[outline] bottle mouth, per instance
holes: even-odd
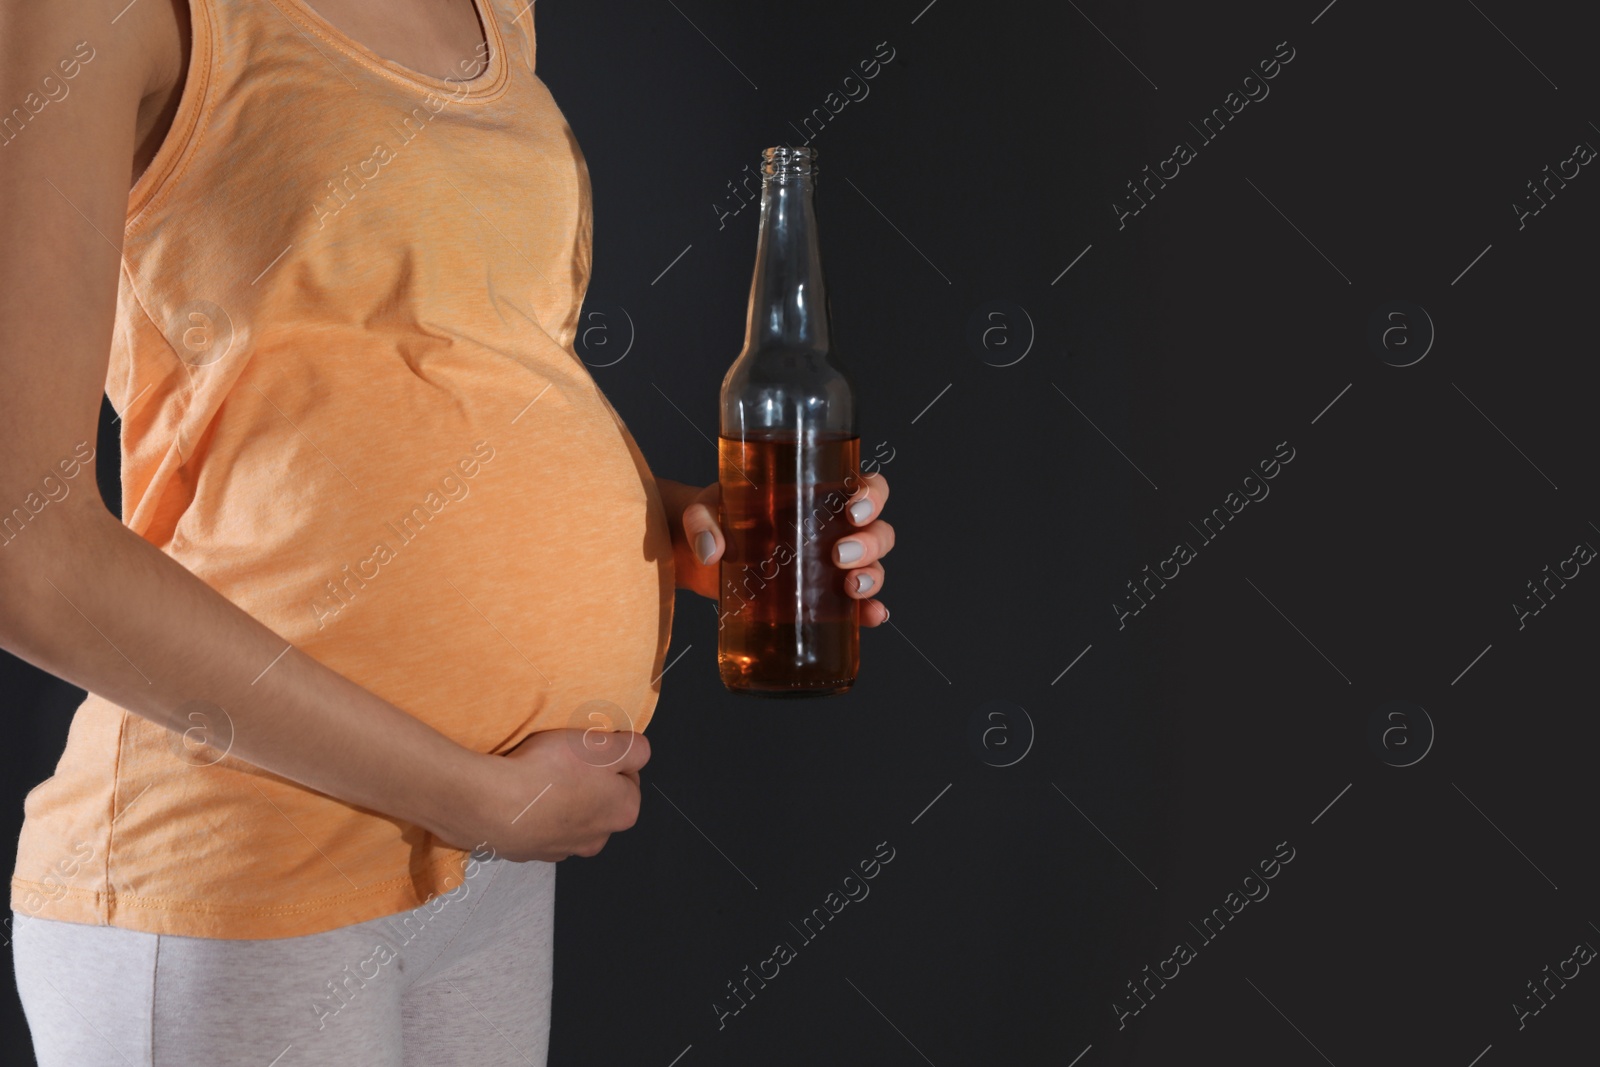
[[[807,147],[775,146],[764,149],[762,155],[762,172],[764,180],[780,181],[814,178],[817,172],[815,148]]]

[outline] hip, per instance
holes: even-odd
[[[314,934],[258,941],[192,937],[15,915],[13,949],[18,986],[41,1066],[114,1061],[113,1048],[128,1064],[175,1065],[270,1061],[291,1046],[309,1062],[334,1062],[333,1055],[382,1066],[451,1061],[449,1049],[482,1047],[479,1015],[459,1009],[465,996],[525,1053],[506,1062],[543,1062],[551,997],[555,864],[473,858],[454,888],[408,910]],[[501,995],[473,994],[493,987]]]

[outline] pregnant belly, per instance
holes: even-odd
[[[654,479],[634,440],[592,385],[581,382],[540,400],[533,417],[458,411],[444,431],[396,443],[388,463],[356,484],[316,456],[258,455],[242,440],[222,467],[213,453],[169,552],[300,650],[479,752],[505,751],[536,730],[593,723],[585,713],[601,707],[623,728],[643,729],[654,710],[670,632],[674,585],[670,537]],[[219,465],[229,477],[206,480]]]

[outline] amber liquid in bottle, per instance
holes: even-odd
[[[859,666],[858,604],[845,593],[845,581],[854,575],[834,564],[834,544],[853,529],[844,513],[844,504],[860,489],[858,437],[829,433],[805,446],[792,435],[753,434],[741,440],[722,436],[719,441],[723,529],[727,546],[722,562],[721,624],[719,665],[726,686],[757,695],[819,695],[843,692],[854,682]]]

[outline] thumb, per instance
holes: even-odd
[[[696,559],[703,565],[709,564],[720,558],[725,547],[725,543],[717,517],[721,501],[720,484],[714,483],[701,491],[684,509],[682,521],[687,543]]]
[[[618,733],[617,738],[623,744],[625,751],[624,756],[609,768],[620,774],[626,774],[633,778],[637,785],[639,771],[650,759],[650,744],[643,733],[632,731],[623,731]]]

